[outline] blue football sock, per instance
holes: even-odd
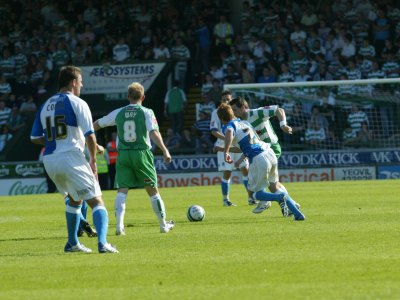
[[[248,177],[246,176],[245,178],[243,175],[242,180],[242,181],[247,191],[248,181]]]
[[[221,183],[222,194],[224,199],[229,199],[229,191],[230,183],[230,179],[226,180],[222,178]]]
[[[277,201],[277,202],[281,201],[282,198],[282,194],[269,193],[264,190],[257,191],[259,192],[254,193],[253,198],[254,198],[261,201]]]
[[[294,215],[296,218],[303,214],[300,211],[296,206],[294,201],[290,196],[289,194],[286,194],[286,203],[289,209]]]
[[[79,242],[77,234],[79,226],[80,220],[81,210],[80,212],[81,206],[82,205],[74,206],[70,205],[69,201],[67,201],[66,204],[66,219],[68,234],[68,243],[73,246],[78,244]]]
[[[81,209],[82,217],[80,218],[86,219],[87,217],[88,206],[85,200],[84,202],[83,200]]]
[[[93,221],[97,231],[98,237],[98,242],[102,244],[102,245],[107,244],[107,238],[106,240],[108,229],[108,215],[107,211],[105,207],[100,205],[96,205],[98,206],[94,207],[92,213],[93,217]]]

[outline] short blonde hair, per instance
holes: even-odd
[[[128,87],[128,97],[133,100],[140,100],[144,94],[144,88],[141,84],[137,82],[132,82]]]

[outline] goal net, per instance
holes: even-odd
[[[282,148],[286,150],[303,150],[365,148],[393,148],[400,147],[400,78],[385,79],[351,80],[310,82],[298,82],[255,84],[224,84],[224,90],[230,90],[235,98],[240,96],[247,100],[250,108],[254,108],[276,104],[285,109],[288,125],[293,128],[293,135],[284,134],[281,130],[275,130],[281,141]],[[275,129],[280,128],[277,120],[273,117],[272,124]]]

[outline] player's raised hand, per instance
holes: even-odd
[[[283,131],[288,134],[292,134],[293,132],[292,133],[292,129],[291,127],[287,125],[282,125],[284,126],[281,126],[282,131]]]

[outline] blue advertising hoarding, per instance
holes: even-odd
[[[400,164],[400,150],[394,149],[384,150],[351,150],[315,152],[287,152],[282,155],[279,160],[279,167],[282,169],[289,168],[328,167],[349,166],[372,165]],[[181,171],[185,172],[196,171],[216,171],[218,166],[216,155],[195,155],[191,156],[177,156],[173,157],[172,163],[168,165],[164,165],[162,157],[155,158],[155,164],[157,172],[161,173],[176,172]]]

